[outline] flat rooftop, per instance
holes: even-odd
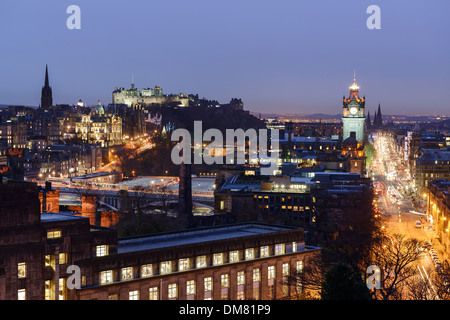
[[[41,220],[42,222],[61,221],[69,220],[82,219],[86,219],[88,218],[77,215],[72,214],[69,212],[62,212],[58,213],[48,212],[44,212],[46,213],[41,213]]]
[[[163,234],[149,235],[140,237],[124,238],[118,240],[118,253],[125,253],[129,252],[179,246],[190,244],[224,240],[226,239],[243,237],[292,230],[292,228],[287,227],[267,225],[255,223],[249,223],[247,224],[209,228]]]

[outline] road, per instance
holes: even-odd
[[[409,192],[411,184],[408,178],[408,172],[403,168],[400,155],[395,155],[394,142],[390,136],[382,135],[374,142],[376,151],[376,157],[373,162],[371,173],[378,196],[375,204],[379,211],[383,220],[386,231],[391,234],[402,234],[420,241],[433,243],[433,233],[429,228],[425,212],[415,205]],[[435,271],[435,264],[426,250],[421,256],[417,268],[417,276],[427,284],[428,299],[436,299],[436,293],[429,275]]]
[[[134,157],[138,156],[143,152],[147,150],[151,149],[155,147],[155,144],[151,142],[151,137],[145,137],[147,138],[142,138],[138,140],[127,142],[129,143],[125,144],[123,148],[126,150],[134,150]],[[121,171],[120,161],[118,160],[116,155],[115,160],[113,160],[109,163],[104,165],[103,167],[96,171],[97,172],[117,171]]]

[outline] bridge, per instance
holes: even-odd
[[[164,205],[178,202],[178,190],[162,191],[120,190],[110,190],[85,188],[61,187],[60,192],[61,195],[74,195],[80,197],[83,195],[97,197],[98,203],[114,211],[120,211],[120,208],[128,207],[137,208],[138,203],[141,208],[143,208],[155,205]],[[194,205],[207,208],[213,210],[214,196],[212,192],[192,192],[192,201]]]

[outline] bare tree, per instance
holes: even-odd
[[[381,288],[375,291],[375,297],[385,300],[394,299],[405,299],[408,294],[407,287],[408,280],[410,284],[417,273],[417,264],[420,254],[418,249],[420,242],[416,239],[408,238],[404,235],[398,234],[393,235],[380,238],[379,241],[375,242],[371,250],[370,259],[367,263],[367,266],[372,265],[378,266],[381,270]]]
[[[420,270],[420,266],[418,266],[418,271],[416,275],[405,281],[406,297],[404,298],[411,300],[435,300],[439,299],[437,292],[433,284],[433,280],[436,275],[436,271],[428,271],[430,277],[424,274],[424,270]]]
[[[320,253],[307,255],[303,261],[303,268],[300,270],[291,270],[289,274],[285,279],[283,284],[288,286],[290,289],[287,299],[296,300],[304,300],[317,299],[319,298],[323,283],[323,276],[330,267],[329,265],[324,264]]]
[[[450,268],[447,263],[439,269],[434,271],[435,272],[430,272],[430,279],[432,290],[436,293],[437,299],[444,300],[450,300],[450,281],[449,283],[450,275]]]

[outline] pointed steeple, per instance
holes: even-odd
[[[366,126],[367,128],[371,127],[371,123],[370,112],[369,110],[367,115],[366,122]]]
[[[373,126],[376,126],[377,124],[377,112],[375,111],[373,123]]]
[[[43,88],[42,86],[41,97],[41,102],[40,107],[45,109],[50,107],[53,105],[52,94],[52,90],[49,84],[48,70],[48,66],[46,64],[45,79],[45,84]]]
[[[46,64],[45,80],[45,87],[49,87],[49,83],[48,72],[48,65]]]
[[[378,111],[377,113],[379,125],[382,125],[382,115],[380,105],[379,103],[378,107]]]

